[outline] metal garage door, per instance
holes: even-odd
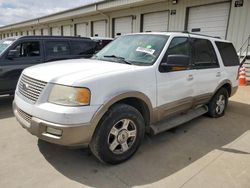
[[[169,13],[168,11],[163,11],[161,12],[157,12],[145,14],[143,16],[143,29],[142,27],[143,32],[164,32],[168,31]]]
[[[41,35],[41,30],[40,29],[36,29],[35,32],[36,37],[37,35]]]
[[[93,31],[92,35],[95,37],[106,37],[107,35],[107,25],[106,20],[102,20],[104,21],[97,21],[93,22],[92,28],[93,26]]]
[[[87,35],[87,24],[85,23],[78,23],[80,24],[76,24],[76,36],[86,37]]]
[[[120,36],[128,33],[132,33],[133,23],[133,21],[132,16],[128,16],[130,17],[115,18],[114,21],[114,37]]]
[[[43,34],[44,36],[48,36],[49,34],[49,30],[50,29],[47,28],[43,29]]]
[[[52,27],[52,35],[55,36],[60,36],[61,35],[61,31],[60,27]]]
[[[204,34],[213,36],[217,36],[222,38],[224,39],[226,35],[227,26],[229,14],[230,7],[230,3],[229,2],[227,3],[221,3],[212,5],[208,5],[197,7],[192,7],[189,9],[188,26],[188,31]]]
[[[29,30],[28,33],[29,36],[33,35],[33,33],[34,35],[33,30]]]
[[[71,26],[69,25],[65,25],[67,26],[62,26],[63,34],[63,36],[71,36]]]

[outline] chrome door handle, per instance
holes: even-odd
[[[220,77],[221,76],[221,72],[217,72],[216,75],[216,77]]]
[[[194,75],[188,75],[187,79],[188,81],[192,81],[194,79],[193,76]]]

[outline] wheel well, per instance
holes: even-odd
[[[130,97],[132,98],[126,98],[116,102],[115,104],[120,103],[126,104],[131,106],[137,109],[142,115],[144,119],[146,127],[149,126],[150,122],[150,113],[149,109],[147,105],[143,100],[136,98]],[[112,107],[114,105],[113,103]]]
[[[227,89],[229,97],[231,96],[232,89],[230,84],[228,83],[225,84],[220,88],[225,87],[223,88]]]

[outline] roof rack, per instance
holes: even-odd
[[[64,39],[68,38],[69,40],[69,38],[74,39],[91,39],[89,37],[85,37],[71,36],[57,36],[43,35],[32,35],[28,36],[20,36],[16,38],[53,38],[62,39],[66,38]]]
[[[190,32],[186,30],[182,31],[182,33],[185,33],[194,35],[203,36],[215,38],[220,39],[222,38],[217,36],[213,36],[202,34],[201,34]]]

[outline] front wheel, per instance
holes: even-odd
[[[144,120],[141,114],[138,110],[131,106],[124,104],[118,104],[113,106],[102,119],[95,132],[92,140],[90,144],[90,148],[93,154],[101,161],[112,164],[118,164],[132,157],[139,147],[144,136],[145,130],[145,125]]]
[[[224,116],[226,108],[227,108],[228,100],[229,96],[228,92],[226,88],[222,88],[217,91],[217,92],[213,97],[209,103],[208,106],[209,112],[208,110],[208,115],[211,117],[216,118]]]

